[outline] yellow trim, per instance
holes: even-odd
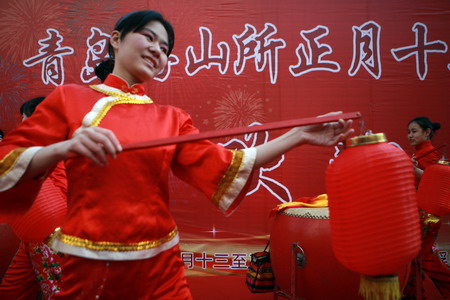
[[[244,152],[239,150],[235,151],[236,150],[230,150],[233,154],[232,160],[229,167],[227,171],[221,180],[216,191],[210,200],[218,207],[220,201],[231,185],[237,177],[241,168],[243,161],[244,156]]]
[[[7,174],[14,166],[21,155],[27,148],[17,148],[8,153],[0,162],[0,176],[3,176]]]
[[[113,106],[119,104],[149,104],[154,102],[146,96],[139,96],[141,97],[145,97],[148,99],[138,99],[132,98],[130,93],[124,93],[109,91],[103,89],[96,85],[89,86],[94,90],[104,94],[108,96],[116,97],[117,99],[106,103],[101,109],[100,111],[93,119],[89,124],[89,126],[98,126],[104,117],[111,108]]]
[[[426,213],[423,223],[424,221],[424,224],[437,223],[441,220],[440,219],[438,216],[432,214]]]
[[[351,147],[363,145],[378,143],[387,142],[387,139],[384,133],[375,133],[377,134],[373,134],[365,136],[358,136],[350,138],[345,141],[345,146],[347,147]]]
[[[150,100],[138,100],[126,98],[119,98],[121,99],[114,100],[105,104],[101,109],[100,111],[89,124],[89,126],[98,126],[111,107],[118,104],[143,104],[152,103],[152,101]]]
[[[130,93],[118,92],[110,91],[103,89],[97,85],[90,85],[90,89],[91,88],[94,90],[104,94],[110,96],[118,98],[128,98],[133,95]],[[147,101],[149,100],[151,104],[153,101],[145,95],[144,96],[140,96],[138,97],[148,98],[148,100],[146,99]]]
[[[74,236],[63,234],[60,230],[60,228],[57,228],[51,237],[51,240],[56,239],[66,244],[78,247],[84,248],[95,251],[104,251],[119,252],[136,251],[145,250],[157,247],[172,240],[178,233],[177,228],[164,237],[160,239],[152,241],[144,241],[136,243],[117,243],[101,241],[102,242],[95,242],[90,240],[84,239],[79,238]]]

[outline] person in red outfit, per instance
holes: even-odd
[[[450,298],[450,270],[442,261],[439,257],[437,249],[435,247],[435,243],[441,224],[439,217],[430,214],[423,210],[419,209],[422,231],[422,245],[420,253],[414,262],[409,280],[404,292],[406,299],[414,299],[420,291],[420,284],[418,292],[417,275],[417,271],[421,269],[424,274],[421,274],[422,278],[425,274],[428,276],[445,299]],[[415,147],[415,152],[412,156],[417,186],[424,171],[429,166],[438,162],[440,157],[431,141],[436,131],[441,128],[440,123],[433,123],[426,117],[417,117],[408,122],[408,139],[411,146]],[[424,295],[421,299],[425,299]]]
[[[417,117],[408,122],[408,138],[410,145],[415,148],[415,152],[412,157],[413,163],[414,161],[415,170],[414,170],[416,178],[420,179],[422,175],[424,170],[429,166],[436,163],[440,158],[440,156],[436,150],[433,151],[434,147],[431,141],[436,131],[440,129],[441,127],[440,123],[434,123],[430,121],[427,117]]]
[[[120,18],[110,36],[108,60],[97,67],[96,74],[103,80],[102,84],[87,86],[69,84],[58,86],[40,105],[33,116],[8,135],[0,146],[0,202],[0,219],[5,211],[11,215],[18,214],[31,204],[45,174],[60,161],[65,161],[68,183],[68,212],[60,229],[54,233],[49,245],[64,254],[61,292],[55,295],[55,299],[192,299],[184,274],[184,265],[180,256],[178,230],[169,208],[169,171],[205,194],[218,209],[228,215],[236,208],[248,189],[252,171],[276,158],[294,147],[304,144],[331,146],[344,139],[353,132],[351,121],[347,121],[295,128],[268,143],[244,150],[230,150],[206,140],[124,152],[121,145],[148,140],[199,133],[190,116],[180,108],[159,104],[147,96],[143,83],[148,82],[163,70],[174,45],[173,27],[158,12],[146,10],[132,12]]]
[[[54,170],[43,183],[39,193],[30,209],[24,214],[16,218],[10,224],[17,237],[21,240],[19,248],[1,281],[0,288],[0,300],[28,300],[42,299],[49,300],[53,299],[53,295],[59,292],[59,288],[61,276],[61,269],[60,262],[64,256],[62,253],[54,252],[45,242],[49,235],[61,224],[67,209],[67,182],[63,163],[58,163]],[[20,112],[23,121],[29,118],[34,112],[37,106],[43,101],[45,97],[37,97],[25,102],[20,108]]]

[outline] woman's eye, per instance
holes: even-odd
[[[142,34],[150,41],[154,40],[153,39],[153,37],[151,35],[147,34]]]

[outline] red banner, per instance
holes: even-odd
[[[203,131],[217,130],[320,115],[330,111],[361,112],[363,119],[355,124],[356,133],[384,132],[390,140],[410,154],[413,150],[407,142],[407,122],[414,117],[424,115],[443,126],[434,139],[434,145],[450,144],[450,50],[450,2],[446,0],[414,1],[327,1],[323,0],[279,1],[244,0],[226,1],[141,1],[17,0],[0,2],[0,64],[1,68],[0,103],[1,128],[7,133],[17,126],[21,119],[18,111],[21,104],[30,98],[48,94],[55,86],[66,83],[93,84],[98,83],[93,71],[95,66],[107,53],[107,40],[116,20],[129,10],[152,9],[162,12],[175,28],[175,47],[164,72],[147,85],[149,96],[156,102],[181,107],[191,114],[197,126]],[[329,148],[301,146],[255,172],[253,184],[244,202],[232,216],[224,217],[198,192],[172,176],[172,208],[181,232],[183,257],[187,267],[194,272],[218,274],[243,273],[249,253],[261,250],[266,242],[271,228],[270,210],[278,204],[324,193],[324,171],[328,164],[339,152],[340,146]],[[229,148],[246,148],[271,140],[281,132],[275,131],[216,139]]]

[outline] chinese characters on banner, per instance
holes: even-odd
[[[24,66],[31,67],[38,64],[42,64],[41,69],[41,76],[43,83],[47,85],[50,83],[56,86],[64,83],[64,69],[63,60],[65,55],[74,54],[74,49],[70,47],[62,47],[61,44],[64,39],[57,30],[50,28],[47,29],[48,37],[37,42],[42,46],[39,50],[39,54],[28,59],[23,62]]]
[[[204,270],[208,269],[225,270],[238,270],[242,271],[247,269],[247,260],[250,256],[250,254],[244,253],[214,253],[213,255],[209,255],[205,252],[200,253],[188,252],[182,252],[181,257],[185,265],[188,270],[193,269],[197,266],[199,268]]]
[[[201,26],[199,30],[200,40],[200,47],[192,45],[187,47],[185,52],[186,60],[185,72],[189,76],[194,76],[203,69],[217,68],[221,75],[231,72],[238,77],[243,72],[249,62],[253,61],[257,72],[268,72],[270,76],[270,82],[276,85],[279,72],[278,61],[279,54],[286,46],[286,42],[281,38],[276,38],[278,30],[274,24],[264,23],[264,29],[258,32],[255,26],[246,23],[243,33],[232,35],[238,58],[232,63],[233,69],[229,71],[231,46],[226,41],[220,41],[214,46],[213,32],[209,28]],[[301,40],[296,48],[297,62],[288,67],[291,76],[298,77],[310,72],[318,71],[341,72],[341,67],[339,62],[327,59],[333,52],[332,46],[327,41],[333,40],[328,27],[319,25],[312,29],[300,31]],[[353,76],[360,71],[361,65],[373,78],[378,79],[382,76],[382,65],[380,53],[381,26],[373,21],[369,21],[359,26],[353,26],[353,60],[347,75]],[[31,67],[40,63],[42,70],[42,83],[55,85],[64,84],[64,69],[63,62],[64,56],[74,54],[74,49],[68,46],[60,46],[64,39],[57,30],[49,28],[47,38],[37,41],[41,46],[38,54],[23,61],[24,66]],[[447,43],[440,40],[428,41],[427,34],[428,30],[426,24],[417,23],[412,27],[411,44],[390,49],[396,61],[400,62],[411,56],[416,56],[416,75],[421,80],[425,80],[428,70],[428,55],[435,53],[446,53],[448,49]],[[90,82],[96,78],[94,71],[95,67],[99,62],[108,57],[108,34],[95,27],[91,27],[91,34],[86,40],[87,47],[85,63],[80,72],[80,79],[85,83]],[[166,80],[170,74],[171,67],[180,63],[180,59],[175,55],[171,55],[168,66],[156,79],[160,81]]]

